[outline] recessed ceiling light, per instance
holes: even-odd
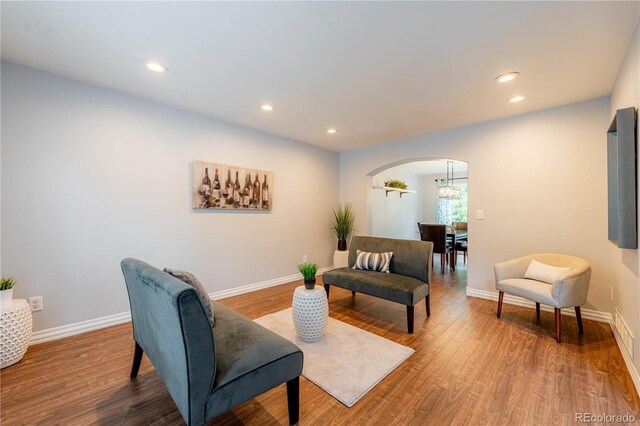
[[[509,72],[496,77],[495,81],[499,83],[504,83],[509,82],[513,80],[518,77],[519,77],[520,73],[518,72]]]
[[[525,98],[525,96],[523,95],[519,95],[508,99],[507,102],[514,103],[520,102],[524,100]]]
[[[338,132],[337,129],[333,128],[329,128],[328,130],[327,128],[327,133],[332,134],[336,134]]]
[[[261,109],[265,111],[272,111],[274,109],[272,105],[266,104],[265,104],[261,106]]]
[[[148,61],[144,64],[149,70],[157,73],[166,73],[168,72],[168,68],[164,65],[158,62],[152,61]]]

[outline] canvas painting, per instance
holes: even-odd
[[[230,210],[237,209],[271,211],[273,201],[273,173],[268,171],[242,168],[234,166],[194,161],[193,166],[193,209],[226,209]]]

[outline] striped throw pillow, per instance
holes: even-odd
[[[368,252],[357,250],[357,257],[353,269],[366,270],[389,273],[389,267],[393,252],[384,252],[380,253]]]

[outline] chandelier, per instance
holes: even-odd
[[[447,161],[447,174],[446,178],[445,185],[439,186],[438,191],[438,197],[444,199],[460,199],[462,196],[462,190],[460,187],[452,185],[454,178],[453,161]]]

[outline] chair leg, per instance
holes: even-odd
[[[426,312],[427,316],[430,316],[430,295],[427,295],[425,299],[426,308]]]
[[[538,323],[540,322],[541,316],[540,307],[540,303],[536,302],[536,318]]]
[[[352,295],[355,296],[356,294],[356,292],[354,291],[352,291]]]
[[[137,342],[135,342],[135,345],[133,361],[130,374],[130,379],[132,380],[136,378],[138,374],[141,363],[143,352],[143,350]]]
[[[296,425],[299,421],[299,377],[297,377],[287,382],[287,395],[288,409],[289,421],[290,425]]]
[[[556,340],[559,344],[561,341],[561,309],[557,308],[555,308],[555,316],[556,336]]]
[[[411,334],[414,332],[414,306],[407,306],[407,319],[408,333]]]
[[[504,292],[500,290],[499,295],[498,305],[497,312],[497,318],[500,318],[501,316],[502,307],[503,301]]]
[[[328,284],[324,284],[324,288],[326,292],[327,297],[327,301],[329,299],[330,287],[330,285]]]
[[[443,253],[441,253],[441,272],[444,273],[445,271],[445,261],[446,255]]]
[[[584,334],[583,324],[581,314],[580,307],[576,305],[575,309],[577,321],[578,322],[579,334],[582,335]]]

